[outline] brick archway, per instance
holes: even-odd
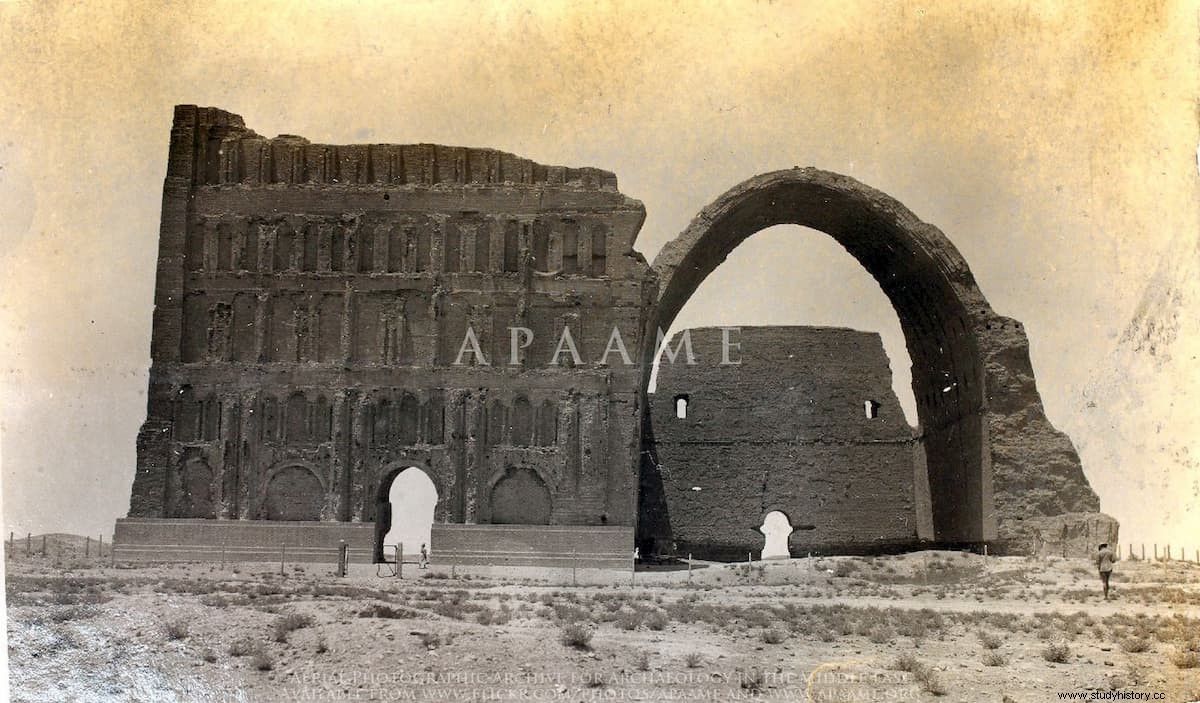
[[[393,484],[400,475],[410,471],[424,475],[433,488],[436,502],[434,506],[434,522],[438,521],[439,512],[437,508],[445,500],[443,488],[437,477],[425,462],[400,460],[389,463],[379,471],[372,517],[374,524],[374,543],[373,562],[378,563],[386,561],[384,540],[393,526],[393,507],[391,503],[391,489]]]
[[[1045,419],[1028,356],[1028,343],[1021,323],[994,313],[963,258],[942,232],[921,220],[895,200],[848,177],[811,168],[798,168],[758,175],[734,187],[704,209],[681,235],[664,246],[652,264],[660,282],[654,321],[665,331],[706,277],[741,243],[761,229],[785,223],[816,229],[834,238],[875,278],[898,314],[913,365],[913,386],[924,443],[936,540],[947,544],[1015,539],[1023,516],[1098,511],[1098,501],[1083,476],[1074,447]],[[646,345],[646,369],[655,351]],[[1041,483],[1037,491],[1028,489],[1030,478]]]

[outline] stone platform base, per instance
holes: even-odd
[[[373,554],[374,523],[302,522],[187,519],[122,518],[116,521],[114,550],[116,563],[141,562],[248,562],[285,560],[290,563],[337,563],[339,544],[344,540],[349,546],[349,559],[356,563],[371,563]]]
[[[184,519],[121,518],[116,521],[114,546],[116,563],[145,562],[242,562],[337,563],[340,541],[347,542],[351,563],[373,563],[374,523],[306,522]],[[482,525],[436,524],[432,528],[430,555],[433,565],[490,566],[527,566],[629,569],[634,545],[633,527],[558,526],[554,525]],[[406,562],[417,561],[416,551],[403,555]]]
[[[629,569],[631,565],[634,545],[634,531],[632,527],[569,526],[561,525],[489,525],[434,524],[431,538],[431,560],[437,565],[486,566],[525,566]]]

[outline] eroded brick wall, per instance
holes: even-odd
[[[618,193],[615,176],[602,170],[548,167],[499,151],[424,145],[316,145],[298,137],[263,138],[245,127],[240,117],[216,109],[179,106],[175,113],[160,235],[148,418],[141,434],[130,516],[371,521],[386,476],[398,466],[419,466],[438,486],[437,521],[469,523],[488,520],[490,493],[508,471],[523,470],[543,483],[551,498],[551,523],[634,525],[640,372],[614,355],[599,363],[614,327],[635,359],[653,297],[650,269],[632,247],[645,214],[641,204]],[[581,357],[552,354],[567,329]],[[484,356],[458,354],[472,329]],[[512,364],[510,327],[526,328],[518,339],[518,359]]]
[[[765,537],[758,531],[766,515],[775,509],[786,514],[794,530],[788,542],[793,555],[809,551],[877,549],[933,537],[922,449],[908,425],[891,386],[891,374],[879,335],[836,328],[746,327],[728,332],[728,352],[723,352],[724,334],[718,327],[689,330],[696,364],[688,365],[682,350],[674,363],[661,362],[657,387],[649,400],[653,433],[653,458],[643,470],[655,474],[647,483],[661,485],[656,515],[646,516],[661,545],[678,553],[744,559],[748,552],[759,553]],[[653,496],[644,496],[646,511],[655,512]],[[669,343],[672,349],[680,346],[682,332]],[[740,364],[721,364],[725,357]]]

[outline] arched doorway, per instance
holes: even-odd
[[[998,524],[1007,518],[1015,528],[1028,512],[1025,487],[1037,455],[1030,446],[1030,436],[1049,440],[1064,460],[1037,467],[1038,477],[1059,489],[1060,497],[1037,505],[1038,515],[1099,509],[1068,439],[1052,427],[1043,414],[1028,356],[1028,344],[1020,323],[994,313],[960,254],[939,230],[923,222],[895,200],[848,177],[811,168],[798,168],[759,175],[735,186],[703,210],[680,236],[663,247],[652,264],[661,285],[655,315],[659,329],[667,330],[696,288],[748,237],[773,225],[792,224],[815,229],[832,237],[865,268],[878,283],[898,315],[913,368],[912,384],[922,436],[923,459],[928,475],[935,539],[946,544],[996,540]],[[647,381],[656,350],[649,342],[643,348]],[[643,513],[653,496],[642,495]],[[655,479],[643,477],[643,485],[653,485]]]
[[[282,467],[272,475],[266,487],[263,511],[266,520],[295,521],[316,521],[321,519],[321,510],[325,500],[324,487],[315,473],[309,467],[298,465]]]
[[[207,462],[199,456],[192,456],[185,461],[181,467],[182,475],[182,494],[178,511],[180,517],[191,518],[214,518],[214,507],[212,492],[213,471]]]
[[[550,492],[544,481],[534,470],[527,468],[509,468],[493,487],[490,496],[491,524],[549,524],[552,510]]]
[[[767,513],[759,530],[764,536],[765,540],[760,559],[790,558],[789,537],[794,530],[786,514],[780,511],[776,510]]]
[[[438,499],[438,491],[436,485],[425,471],[415,466],[397,466],[385,472],[376,500],[375,525],[375,547],[374,562],[380,562],[393,559],[396,544],[402,544],[405,554],[417,554],[422,544],[429,545],[431,531]]]

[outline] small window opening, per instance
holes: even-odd
[[[880,405],[877,401],[871,400],[866,400],[864,403],[864,408],[866,419],[873,419],[877,418]]]
[[[684,419],[687,417],[688,395],[677,395],[674,399],[676,417],[679,419]]]

